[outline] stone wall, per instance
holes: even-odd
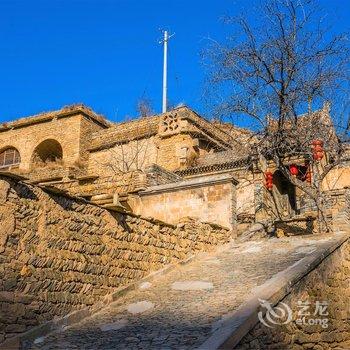
[[[264,179],[262,178],[260,182],[255,183],[254,191],[255,207],[255,220],[259,222],[265,222],[268,220],[272,221],[279,217],[276,208],[276,203],[280,197],[279,198],[278,190],[274,189],[272,193],[264,186]]]
[[[153,186],[172,183],[177,182],[182,180],[182,177],[159,166],[155,164],[152,164],[152,165],[145,169],[145,171],[147,179],[147,186]]]
[[[138,193],[138,197],[135,197],[129,204],[133,212],[148,217],[153,217],[166,222],[175,223],[179,222],[183,217],[193,217],[203,222],[212,222],[228,228],[234,228],[236,221],[236,194],[235,187],[236,183],[232,176],[227,174],[204,176],[162,185],[150,187],[143,191]]]
[[[137,170],[141,170],[150,165],[157,162],[158,156],[158,138],[154,136],[150,136],[142,139],[133,140],[129,142],[121,144],[117,144],[112,147],[106,149],[91,151],[89,159],[88,174],[97,175],[101,177],[111,176]]]
[[[267,208],[263,208],[265,198],[261,195],[265,188],[261,188],[264,181],[261,174],[253,172],[241,167],[236,167],[238,168],[227,170],[229,169],[215,169],[207,170],[203,173],[193,174],[187,174],[187,170],[175,172],[187,180],[208,176],[222,176],[229,175],[237,181],[236,186],[235,214],[238,223],[250,223],[255,222],[256,212],[258,212],[257,219],[266,219]],[[203,161],[204,159],[209,160],[214,162],[216,153],[219,160],[225,155],[227,160],[231,156],[232,158],[232,151],[228,151],[226,152],[220,152],[211,154],[210,157],[204,157],[200,159],[202,164],[207,165]],[[265,193],[266,197],[268,197],[269,193]],[[259,190],[261,193],[257,193]]]
[[[87,132],[82,132],[86,125],[81,125],[84,118],[82,115],[76,115],[65,118],[54,119],[20,128],[16,128],[0,132],[0,150],[10,147],[14,147],[20,152],[21,160],[20,169],[26,171],[30,170],[32,163],[32,157],[35,149],[43,140],[55,140],[61,145],[63,152],[63,162],[66,164],[73,164],[80,159],[83,151],[80,147],[84,146],[84,142],[81,142],[81,133],[87,138]]]
[[[187,163],[192,159],[196,159],[194,158],[198,155],[195,149],[195,142],[192,136],[187,134],[177,134],[170,136],[161,138],[159,144],[159,149],[158,153],[157,164],[166,169],[172,171],[179,169],[184,166],[191,165]]]
[[[252,172],[248,171],[244,168],[238,168],[231,172],[233,176],[238,182],[237,187],[237,216],[244,215],[249,215],[253,217],[255,216],[255,192],[256,184],[260,184],[262,180],[259,175]]]
[[[216,225],[198,223],[190,221],[174,226],[157,221],[151,221],[139,217],[110,212],[81,200],[48,193],[37,187],[18,182],[5,176],[0,179],[0,273],[2,277],[0,283],[0,341],[15,335],[50,319],[93,304],[103,296],[113,291],[116,287],[124,285],[166,265],[184,259],[194,252],[209,250],[215,245],[227,242],[230,238],[230,232]]]
[[[290,323],[274,325],[270,323],[271,329],[259,323],[242,339],[235,349],[252,349],[257,350],[261,349],[298,350],[311,349],[315,350],[330,349],[350,349],[350,343],[350,245],[348,240],[343,246],[330,255],[315,269],[305,276],[277,306],[286,309],[281,303],[287,304],[292,310],[292,319]],[[327,302],[326,309],[315,314],[317,302]],[[281,318],[280,322],[285,322],[286,318]],[[322,321],[313,321],[317,319]]]
[[[322,186],[324,190],[333,190],[346,188],[350,188],[350,162],[345,162],[331,170],[326,176],[323,181]]]
[[[70,179],[55,183],[56,188],[67,191],[72,195],[77,196],[82,196],[88,198],[94,195],[103,194],[107,194],[136,192],[139,190],[144,189],[147,185],[147,177],[145,173],[141,171],[133,171],[123,174],[116,174],[108,176],[98,177],[88,175],[77,179]]]
[[[89,157],[89,152],[88,150],[91,145],[93,134],[101,130],[101,127],[101,126],[97,124],[93,121],[89,119],[85,118],[82,118],[80,128],[80,132],[79,136],[80,140],[80,159],[83,163],[79,165],[85,165],[84,163],[88,161]],[[108,129],[102,129],[105,133]]]

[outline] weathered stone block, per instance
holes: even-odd
[[[7,326],[6,325],[5,332],[8,333],[20,333],[25,331],[26,330],[26,326],[23,324],[11,324]]]

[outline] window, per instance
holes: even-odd
[[[14,148],[9,148],[0,153],[0,168],[5,168],[14,165],[18,165],[20,162],[20,155],[18,151]]]

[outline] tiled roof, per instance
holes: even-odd
[[[216,164],[220,164],[233,161],[239,160],[245,158],[249,156],[250,155],[244,151],[246,150],[242,150],[242,153],[237,150],[228,150],[226,151],[218,152],[206,154],[201,157],[197,159],[197,166],[211,165]]]
[[[205,173],[220,171],[238,168],[249,164],[249,156],[244,156],[240,157],[231,150],[219,152],[208,155],[200,158],[198,161],[197,165],[181,170],[176,171],[175,173],[180,176],[186,177],[187,176]]]

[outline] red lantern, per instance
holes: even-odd
[[[319,140],[317,139],[312,141],[312,145],[314,146],[321,145],[319,146],[323,147],[323,143],[324,144],[322,140]]]
[[[323,151],[319,151],[318,153],[317,151],[317,160],[321,160],[323,158],[324,154],[324,152]]]
[[[324,156],[324,152],[323,145],[324,144],[322,140],[313,140],[312,143],[312,145],[313,159],[317,161],[321,160]]]
[[[292,176],[297,176],[299,172],[298,167],[296,165],[292,164],[293,165],[290,165],[289,169]]]
[[[268,171],[269,172],[265,172],[265,181],[266,179],[265,185],[267,189],[271,191],[273,188],[273,173]]]

